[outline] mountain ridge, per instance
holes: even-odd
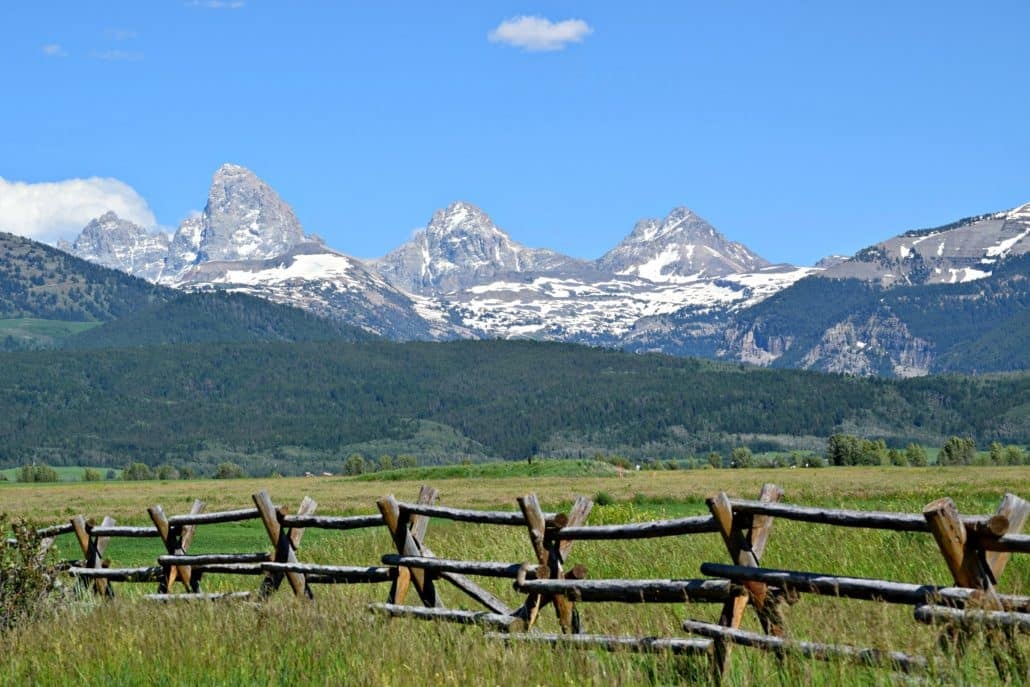
[[[250,170],[227,164],[215,173],[204,214],[186,219],[169,242],[169,255],[158,281],[184,290],[240,292],[295,306],[395,339],[532,338],[682,354],[693,353],[763,365],[791,364],[856,374],[916,375],[938,369],[939,349],[895,313],[849,313],[816,332],[799,330],[770,337],[769,328],[750,315],[773,294],[830,312],[834,304],[812,301],[798,284],[806,279],[855,281],[843,303],[864,299],[862,283],[888,290],[905,286],[980,282],[983,289],[997,266],[1030,250],[1030,203],[1005,211],[974,216],[939,227],[908,232],[874,244],[850,257],[830,256],[815,267],[775,266],[740,243],[731,241],[689,208],[678,206],[663,218],[640,219],[622,241],[595,261],[584,260],[518,243],[477,206],[462,200],[435,211],[426,226],[408,241],[380,258],[361,262],[304,233],[291,208]],[[74,246],[99,247],[91,259],[116,261],[125,270],[126,256],[146,256],[134,270],[153,274],[153,253],[132,247],[143,243],[140,232],[109,216],[90,225]],[[814,337],[823,341],[800,354],[794,343]],[[940,324],[959,302],[941,300]],[[816,320],[801,316],[795,304],[799,324]],[[117,250],[119,237],[130,246]],[[950,352],[944,359],[960,364]]]

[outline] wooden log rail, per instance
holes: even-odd
[[[431,557],[403,556],[396,554],[387,554],[381,557],[384,564],[395,567],[416,568],[436,574],[448,572],[480,576],[516,579],[524,566],[519,563],[508,563],[485,561],[473,561],[446,559]],[[528,573],[535,578],[535,569]]]
[[[555,533],[555,537],[562,541],[589,540],[624,540],[674,536],[701,533],[714,533],[720,531],[714,516],[696,516],[675,519],[618,525],[587,526],[562,528]]]
[[[305,575],[309,580],[313,577],[324,583],[376,583],[392,581],[396,576],[396,568],[390,567],[364,566],[345,566],[298,563],[268,562],[259,565],[263,570],[275,573],[295,573]]]
[[[281,526],[292,528],[309,528],[333,530],[345,530],[380,527],[385,524],[381,515],[335,516],[291,515],[279,513],[278,520]]]
[[[598,648],[610,651],[626,651],[636,653],[653,653],[679,655],[711,655],[714,649],[714,642],[708,639],[686,638],[639,637],[633,636],[536,633],[486,633],[484,638],[510,643],[517,642],[528,642],[579,648]]]
[[[736,499],[730,499],[729,502],[735,514],[773,516],[781,519],[836,526],[897,531],[928,532],[931,530],[922,514],[876,511],[863,511],[812,507],[789,504]],[[990,516],[962,517],[964,523],[974,527],[985,524],[990,520]]]
[[[717,651],[719,643],[728,643],[757,648],[773,652],[779,655],[795,655],[822,660],[846,660],[865,665],[884,666],[907,672],[925,672],[928,668],[928,661],[924,657],[907,655],[901,652],[891,652],[868,648],[794,640],[727,627],[717,624],[688,620],[683,622],[683,628],[688,632],[716,640]]]
[[[521,581],[516,588],[525,593],[552,594],[564,594],[573,601],[586,602],[653,603],[704,602],[723,603],[743,592],[743,588],[724,580],[680,579],[619,579],[585,580],[568,579],[556,580],[546,579]]]
[[[416,515],[432,518],[437,518],[460,522],[491,525],[526,526],[527,522],[524,514],[514,511],[487,511],[453,508],[428,504],[397,502],[402,517]],[[554,526],[558,513],[542,513],[548,526]]]
[[[508,628],[521,622],[518,617],[508,614],[501,614],[479,611],[412,606],[384,603],[375,603],[368,606],[369,610],[374,613],[395,618],[413,618],[425,620],[439,620],[463,624],[488,626],[498,628]]]
[[[259,519],[262,515],[258,508],[245,508],[232,510],[204,513],[200,512],[168,517],[168,525],[172,527],[183,527],[191,525],[215,524]]]
[[[931,604],[916,606],[913,617],[919,622],[926,624],[953,624],[966,627],[967,629],[988,628],[1007,630],[1012,630],[1023,633],[1030,633],[1030,612],[989,611],[962,609]]]
[[[713,563],[703,563],[700,568],[703,574],[736,582],[751,581],[781,588],[789,593],[808,593],[915,606],[921,604],[943,603],[955,607],[975,606],[984,601],[984,594],[978,590],[966,588],[916,584],[867,578],[858,578],[797,571],[735,566]],[[994,597],[1000,602],[1004,609],[1016,612],[1030,612],[1030,596],[1003,595],[999,594]]]

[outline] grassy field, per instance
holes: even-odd
[[[13,319],[0,319],[0,339],[10,337],[16,341],[18,345],[36,347],[49,347],[66,338],[98,326],[103,322],[79,322],[30,318],[15,318]]]
[[[59,466],[53,468],[57,473],[61,482],[79,482],[84,481],[84,473],[88,466]],[[21,468],[9,468],[0,470],[0,475],[10,482],[14,482],[18,480],[18,474]],[[109,468],[104,468],[96,467],[95,470],[99,471],[102,478],[106,479]],[[115,479],[120,478],[122,471],[121,469],[114,469]]]
[[[704,681],[707,669],[700,660],[500,645],[484,641],[479,629],[401,620],[390,622],[370,618],[363,605],[386,598],[386,585],[318,586],[314,604],[298,601],[285,589],[265,605],[154,606],[132,599],[153,585],[119,585],[119,597],[110,603],[83,598],[0,638],[0,654],[6,658],[0,684],[286,684],[423,685],[510,684],[669,684]],[[705,513],[703,497],[720,489],[739,497],[753,497],[765,481],[782,485],[789,503],[916,512],[936,497],[951,496],[963,513],[991,513],[1005,491],[1030,497],[1030,470],[1022,468],[723,470],[609,473],[588,464],[557,467],[540,463],[499,474],[484,474],[484,468],[389,475],[391,481],[339,478],[175,482],[8,485],[0,486],[0,511],[53,524],[79,512],[94,517],[111,514],[124,524],[145,524],[145,506],[161,503],[168,514],[184,512],[195,497],[206,500],[210,510],[248,506],[250,494],[262,488],[292,510],[306,493],[319,501],[319,513],[374,513],[374,499],[388,493],[410,501],[423,481],[439,488],[443,505],[514,509],[516,495],[535,491],[547,509],[565,509],[577,494],[611,496],[613,504],[594,507],[590,523],[624,522]],[[841,529],[777,521],[763,563],[769,566],[937,584],[950,582],[947,570],[929,535]],[[982,640],[974,639],[961,659],[937,647],[937,631],[914,623],[910,608],[807,596],[786,612],[792,636],[907,651],[930,657],[939,678],[966,684],[997,684],[1000,680]],[[577,542],[569,562],[585,564],[591,577],[695,577],[703,561],[729,562],[718,536],[706,535],[623,543]],[[733,655],[728,684],[896,684],[890,671],[788,659],[782,664],[759,652],[738,649]],[[716,620],[719,608],[701,604],[640,605],[580,604],[587,632],[683,636],[677,625],[684,618]],[[517,562],[533,557],[524,530],[432,522],[426,541],[438,556]],[[308,530],[298,555],[301,561],[371,565],[392,548],[385,531],[330,532]],[[267,550],[266,534],[254,522],[202,527],[194,540],[193,552]],[[113,566],[152,562],[159,551],[154,540],[118,539],[107,550]],[[1005,592],[1030,594],[1030,556],[1015,556],[998,585]],[[212,577],[204,581],[207,590],[255,589],[255,578]],[[513,606],[522,601],[508,582],[487,580],[485,585]],[[442,594],[448,607],[474,607],[449,587]],[[541,629],[557,630],[553,613],[542,614]],[[76,555],[73,541],[60,541],[62,555]],[[744,627],[758,629],[750,610]]]

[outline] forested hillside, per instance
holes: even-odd
[[[937,377],[899,382],[740,366],[555,344],[492,341],[440,344],[375,342],[351,344],[337,342],[194,345],[114,350],[7,353],[0,368],[0,465],[16,465],[35,459],[52,463],[122,464],[133,459],[150,463],[194,461],[205,455],[229,455],[266,464],[273,459],[286,472],[304,457],[339,461],[352,446],[388,440],[395,449],[438,432],[457,454],[464,440],[469,454],[520,459],[534,454],[590,455],[599,450],[618,450],[659,457],[680,457],[740,443],[788,447],[805,438],[824,437],[841,430],[902,444],[910,440],[936,443],[950,435],[970,436],[980,443],[996,440],[1024,443],[1030,440],[1030,374],[977,378]]]
[[[0,232],[0,319],[29,318],[69,321],[108,321],[167,299],[174,292],[120,272],[104,268],[43,244],[10,234]]]
[[[64,341],[64,348],[80,349],[196,343],[216,343],[270,341],[321,341],[337,339],[348,341],[369,341],[376,337],[360,329],[337,321],[325,320],[302,310],[246,295],[215,292],[177,295],[168,302],[153,306],[69,338]]]

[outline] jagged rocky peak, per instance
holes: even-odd
[[[224,164],[214,175],[204,213],[205,225],[201,239],[200,259],[205,261],[266,259],[283,253],[304,240],[303,230],[293,211],[271,187],[246,168],[232,164]]]
[[[281,199],[277,192],[247,168],[227,162],[215,172],[204,211],[183,221],[172,240],[167,261],[167,278],[173,282],[183,277],[187,270],[201,263],[249,260],[265,260],[284,254],[306,240],[303,229],[290,206]]]
[[[153,233],[130,221],[120,218],[114,211],[109,211],[101,216],[90,221],[82,230],[73,243],[60,242],[57,247],[79,257],[110,268],[121,270],[152,281],[159,278],[164,268],[164,258],[167,252],[170,239],[168,235],[160,232]]]
[[[380,273],[395,286],[409,292],[422,294],[443,293],[482,283],[502,274],[556,269],[573,261],[568,257],[549,250],[529,248],[512,240],[509,235],[497,227],[489,216],[475,205],[459,200],[444,209],[437,210],[426,227],[415,232],[411,240],[375,262]]]
[[[664,219],[647,219],[639,221],[625,239],[598,260],[599,268],[621,274],[634,275],[658,282],[721,276],[755,271],[770,264],[742,244],[730,241],[704,219],[686,207],[674,208]]]

